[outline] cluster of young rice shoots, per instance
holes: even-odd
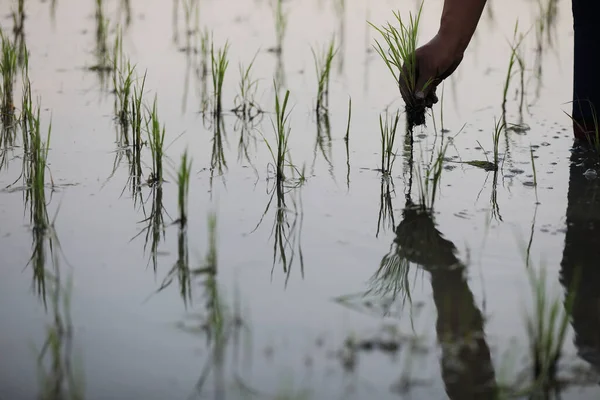
[[[518,35],[518,20],[515,25],[513,36],[513,40],[510,45],[511,49],[511,54],[509,61],[503,89],[502,106],[502,110],[504,117],[506,114],[506,107],[508,91],[509,90],[511,81],[516,72],[514,70],[516,64],[520,67],[521,95],[520,108],[522,112],[524,97],[524,61],[520,51],[520,46],[524,39],[524,35]]]
[[[411,94],[415,94],[417,80],[416,61],[416,55],[418,32],[423,5],[422,3],[416,15],[411,14],[410,12],[408,22],[405,22],[398,11],[394,11],[394,16],[398,25],[396,26],[389,22],[379,28],[370,22],[370,25],[379,32],[384,42],[375,41],[374,48],[383,60],[395,81],[402,88],[406,88]],[[420,125],[424,123],[424,114],[425,110],[424,105],[414,99],[408,101],[406,105],[406,110],[409,117],[409,125]],[[424,87],[419,89],[424,90],[432,82],[428,82]]]
[[[17,50],[13,42],[0,30],[1,49],[0,60],[0,72],[2,80],[2,84],[0,88],[1,101],[0,106],[1,121],[4,128],[8,128],[13,122],[14,111],[13,96],[14,85],[18,68],[18,55]]]
[[[113,88],[115,95],[115,113],[118,121],[127,132],[129,125],[130,102],[131,102],[133,84],[135,80],[135,66],[131,64],[130,60],[124,58],[122,47],[122,38],[120,31],[116,36],[113,53],[113,64],[112,68],[113,76]]]
[[[224,78],[229,62],[227,58],[228,55],[229,45],[227,41],[222,49],[218,49],[215,53],[214,40],[211,46],[211,66],[213,89],[213,115],[220,116],[222,112],[222,93]]]
[[[233,112],[242,118],[247,120],[252,119],[258,114],[262,112],[260,107],[256,102],[255,98],[258,86],[258,81],[252,77],[252,69],[258,53],[256,53],[249,65],[245,67],[241,64],[239,65],[240,81],[238,88],[238,93],[234,99],[234,107]]]
[[[390,117],[386,114],[384,119],[380,114],[379,120],[381,139],[381,173],[387,176],[391,174],[392,169],[396,156],[394,148],[396,133],[400,117],[399,111],[396,111],[396,113]]]
[[[328,98],[330,77],[332,62],[337,52],[335,45],[335,40],[332,38],[321,54],[317,55],[314,49],[311,48],[313,56],[317,78],[317,98],[316,109],[317,115],[323,112],[328,112]]]
[[[282,102],[280,100],[277,88],[275,91],[275,113],[276,121],[272,124],[275,132],[275,145],[273,146],[265,139],[266,144],[272,157],[276,173],[276,179],[278,182],[282,182],[286,180],[285,169],[288,157],[288,140],[291,129],[289,125],[289,114],[287,110],[288,102],[290,93],[287,89]]]
[[[179,224],[184,227],[187,223],[188,196],[189,194],[189,184],[192,162],[190,158],[189,160],[187,149],[183,154],[181,158],[181,162],[177,177],[178,189],[178,200],[179,220]]]
[[[163,181],[163,166],[162,164],[164,152],[164,143],[165,129],[164,125],[161,126],[158,116],[157,107],[157,99],[155,95],[152,109],[148,110],[149,115],[145,117],[146,127],[148,135],[148,142],[151,150],[152,162],[152,172],[149,180],[149,184],[161,184]]]

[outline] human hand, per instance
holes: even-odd
[[[416,63],[415,72],[415,85],[413,91],[409,86],[408,80],[403,78],[407,75],[406,66],[403,67],[399,84],[401,94],[406,104],[415,105],[420,105],[426,107],[432,107],[438,100],[436,93],[436,89],[439,84],[456,70],[463,57],[463,53],[453,50],[456,47],[449,44],[453,42],[451,39],[438,34],[426,44],[416,49],[415,54]]]

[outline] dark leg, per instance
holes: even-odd
[[[600,113],[600,19],[600,1],[594,0],[572,0],[572,7],[574,22],[574,72],[573,99],[573,116],[575,120],[574,127],[575,136],[580,139],[586,139],[586,135],[596,130],[594,120],[596,113]]]

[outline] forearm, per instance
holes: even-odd
[[[450,45],[454,47],[454,51],[460,54],[464,53],[474,33],[484,8],[486,0],[445,0],[441,20],[439,34],[443,36],[448,41]]]

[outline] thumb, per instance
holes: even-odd
[[[415,98],[419,101],[424,100],[435,87],[434,83],[435,75],[429,71],[425,68],[419,68],[418,62],[415,70],[416,74],[415,93]]]

